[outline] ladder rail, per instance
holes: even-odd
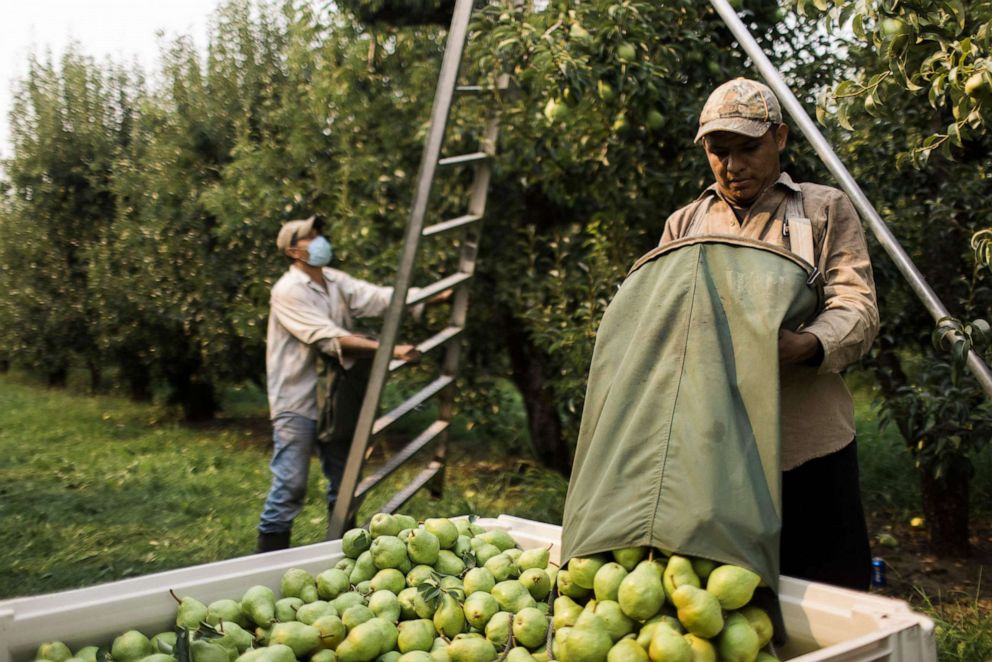
[[[351,517],[352,504],[379,407],[405,306],[434,177],[439,161],[468,31],[468,26],[472,11],[472,0],[456,0],[431,113],[431,126],[422,156],[392,297],[385,316],[377,350],[374,357],[368,384],[361,408],[338,493],[338,498],[328,523],[328,538],[339,538]]]

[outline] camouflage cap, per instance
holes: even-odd
[[[309,235],[313,228],[316,217],[315,215],[305,219],[287,221],[282,225],[278,234],[276,243],[279,251],[283,252],[295,245],[298,240]]]
[[[746,78],[736,78],[719,86],[708,98],[700,115],[698,132],[694,142],[699,142],[702,137],[715,131],[726,131],[756,137],[763,135],[774,124],[782,123],[783,119],[780,104],[773,92],[764,84]]]

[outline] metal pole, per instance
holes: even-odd
[[[887,253],[935,321],[948,316],[949,312],[906,253],[859,186],[802,106],[782,77],[745,26],[727,0],[710,0],[712,5],[727,25],[769,86],[775,93],[789,114],[812,145],[823,162],[838,181]],[[992,371],[975,351],[970,351],[967,360],[967,365],[987,395],[992,399]]]

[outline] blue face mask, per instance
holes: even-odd
[[[314,267],[323,267],[330,263],[333,253],[331,244],[324,236],[317,236],[309,242],[307,249],[308,255],[307,264]]]

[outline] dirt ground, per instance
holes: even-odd
[[[869,530],[875,534],[872,540],[872,557],[880,557],[885,560],[887,585],[882,588],[872,588],[873,592],[914,602],[928,600],[935,605],[945,602],[970,603],[978,602],[992,608],[992,521],[972,521],[972,557],[965,559],[948,558],[941,560],[928,552],[926,532],[924,526],[914,527],[907,523],[893,523],[893,519],[868,514]],[[878,533],[889,533],[895,540],[895,546],[881,544]]]

